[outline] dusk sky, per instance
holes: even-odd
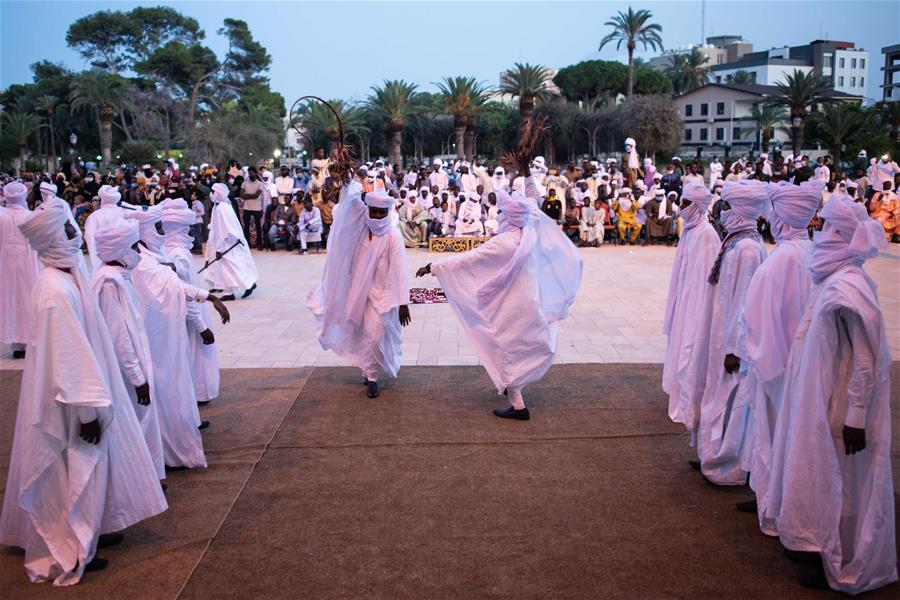
[[[274,60],[269,73],[273,89],[282,93],[288,104],[303,94],[354,99],[365,98],[371,86],[388,79],[402,78],[419,84],[423,90],[435,91],[431,83],[446,75],[473,75],[495,86],[500,72],[518,60],[559,68],[588,58],[625,59],[612,45],[597,53],[598,43],[608,30],[603,24],[618,10],[626,10],[628,2],[319,2],[277,1],[213,2],[193,1],[166,3],[197,19],[206,33],[206,43],[221,55],[225,44],[215,33],[226,16],[247,20],[254,37],[264,44]],[[881,47],[900,42],[900,1],[827,1],[736,2],[710,0],[706,7],[706,35],[738,34],[754,44],[754,51],[782,45],[801,45],[820,38],[849,41],[871,52],[868,96],[879,96]],[[58,2],[0,0],[0,87],[30,81],[29,65],[44,58],[74,69],[86,68],[85,62],[65,44],[66,29],[76,18],[102,9],[127,10],[139,5],[154,6],[155,2]],[[701,1],[633,2],[632,7],[649,9],[663,29],[662,36],[667,49],[701,40]],[[648,57],[657,53],[639,50],[638,55]]]

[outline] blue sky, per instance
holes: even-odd
[[[608,30],[603,23],[618,10],[626,10],[629,2],[314,2],[266,0],[253,2],[197,1],[166,3],[197,19],[206,33],[206,43],[221,54],[225,46],[215,33],[225,16],[247,20],[254,36],[267,47],[274,60],[269,74],[273,88],[283,94],[289,104],[303,94],[360,99],[385,79],[403,78],[433,92],[431,83],[446,75],[471,75],[495,85],[501,71],[516,61],[559,67],[597,56],[598,42]],[[869,96],[879,95],[881,47],[900,42],[900,2],[855,0],[782,1],[778,2],[709,0],[706,4],[706,35],[740,34],[759,50],[782,45],[799,45],[823,37],[851,41],[871,52]],[[126,10],[139,5],[154,6],[162,2],[0,1],[0,87],[31,80],[29,65],[44,58],[76,69],[85,68],[84,60],[65,45],[65,33],[71,21],[97,10],[112,9]],[[662,36],[667,49],[701,40],[701,2],[692,1],[632,2],[633,7],[649,9],[663,29]],[[610,45],[598,57],[610,59],[625,59]],[[640,50],[638,55],[653,56]]]

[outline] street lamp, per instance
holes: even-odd
[[[77,135],[73,132],[69,135],[69,139],[71,146],[69,151],[70,155],[75,153],[75,148],[77,141]]]

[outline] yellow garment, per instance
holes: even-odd
[[[874,196],[870,201],[870,216],[881,223],[884,229],[887,240],[890,241],[900,224],[900,204],[896,195],[891,192],[891,199],[885,204],[882,197],[888,192],[882,192]]]
[[[642,229],[642,225],[638,222],[636,214],[638,210],[637,204],[633,200],[630,207],[627,211],[623,210],[618,200],[613,203],[612,208],[616,215],[617,221],[617,228],[619,232],[620,238],[625,239],[628,227],[631,229],[630,241],[636,241]]]

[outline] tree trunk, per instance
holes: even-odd
[[[389,160],[391,164],[400,164],[402,151],[401,149],[402,145],[402,129],[397,128],[391,132]]]
[[[522,123],[523,124],[531,119],[535,108],[535,98],[532,96],[521,96],[520,101],[519,110]]]
[[[464,159],[465,141],[465,134],[466,128],[464,123],[462,126],[457,125],[455,128],[456,146],[456,157],[461,160]]]
[[[108,105],[101,105],[98,109],[98,118],[102,160],[104,165],[109,165],[111,161],[112,129],[112,125],[114,117],[114,112],[112,107]]]
[[[629,42],[627,46],[628,57],[627,70],[627,80],[626,95],[629,99],[633,93],[633,84],[634,80],[633,73],[634,70],[633,65],[633,55],[635,47],[634,42]]]
[[[465,159],[471,163],[474,159],[474,149],[475,131],[474,126],[470,127],[467,127],[464,132]]]
[[[27,144],[19,144],[19,158],[18,171],[17,175],[21,177],[22,172],[26,170],[27,150]]]
[[[48,171],[54,172],[57,168],[56,162],[55,141],[55,137],[53,128],[52,119],[49,119],[49,141],[48,164]]]
[[[796,115],[792,115],[792,119],[799,117],[799,125],[795,126],[792,124],[791,128],[793,149],[793,153],[795,157],[802,154],[802,149],[804,133],[804,121],[802,116]]]
[[[771,137],[770,128],[763,128],[761,132],[761,151],[768,154]]]

